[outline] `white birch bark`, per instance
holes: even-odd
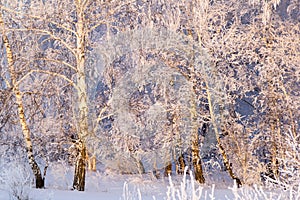
[[[24,138],[28,160],[32,170],[35,177],[36,184],[36,188],[43,188],[44,186],[44,179],[41,174],[41,171],[39,167],[34,158],[30,130],[26,121],[25,113],[24,108],[22,97],[22,94],[19,87],[14,66],[14,59],[13,54],[8,38],[6,34],[4,21],[2,15],[1,11],[0,13],[0,27],[2,30],[2,36],[4,45],[6,49],[6,54],[9,71],[11,79],[11,86],[13,87],[13,91],[16,99],[16,103],[18,108],[18,115]]]
[[[76,46],[77,44],[76,53],[77,81],[77,85],[78,111],[79,109],[78,124],[79,129],[78,136],[79,140],[77,145],[79,153],[77,160],[75,164],[75,171],[74,175],[73,188],[79,191],[84,191],[85,187],[85,183],[86,161],[87,160],[86,153],[86,145],[85,138],[89,135],[88,126],[88,116],[87,91],[87,87],[85,69],[85,52],[86,44],[85,40],[86,32],[85,27],[84,8],[87,1],[77,0],[79,1],[75,1],[76,7],[77,16],[78,16],[76,27],[77,38]]]

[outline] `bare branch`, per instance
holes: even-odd
[[[32,31],[40,33],[43,33],[48,35],[53,39],[60,42],[62,44],[63,44],[75,57],[76,53],[71,46],[60,38],[54,35],[49,31],[39,29],[35,29],[27,28],[29,29],[23,28],[21,29],[9,29],[7,30],[16,31]]]
[[[2,77],[4,80],[7,86],[10,88],[12,87],[8,80],[4,77]]]
[[[89,28],[88,33],[92,32],[93,30],[104,23],[105,23],[104,19],[103,21],[101,21]]]
[[[20,80],[17,81],[14,87],[18,87],[20,83],[24,80],[30,75],[34,72],[32,71],[29,72],[23,76]]]
[[[133,1],[125,1],[125,4],[123,1],[123,4],[120,4],[118,1],[118,5],[114,6],[113,7],[113,11],[110,11],[108,12],[106,17],[104,18],[106,19],[114,14],[116,10],[120,9],[123,6],[131,4],[135,2],[135,0],[131,0]],[[89,28],[88,33],[92,32],[92,31],[100,25],[104,23],[107,23],[107,20],[98,20],[97,17],[98,16],[94,17],[97,19],[97,23],[93,25],[93,26]]]
[[[80,90],[76,84],[70,79],[63,75],[58,73],[45,70],[32,70],[32,72],[42,73],[47,74],[54,76],[59,77],[65,80],[71,84],[77,91],[81,91]]]
[[[77,35],[76,31],[73,30],[65,26],[63,26],[63,25],[47,19],[40,16],[38,16],[27,14],[22,13],[24,12],[19,12],[6,7],[2,5],[0,5],[0,7],[1,9],[6,11],[12,13],[20,15],[22,15],[26,16],[30,18],[39,19],[49,23],[51,23],[67,31],[76,35],[77,37]]]
[[[52,59],[48,58],[37,58],[39,59],[34,59],[34,61],[39,60],[47,61],[52,62],[53,62],[64,65],[70,68],[76,72],[77,72],[77,68],[72,65],[69,63],[59,60]]]

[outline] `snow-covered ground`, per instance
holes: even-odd
[[[149,176],[133,175],[119,175],[109,176],[101,175],[94,173],[96,174],[89,174],[87,178],[86,191],[83,192],[73,191],[67,188],[63,189],[54,187],[45,189],[35,189],[31,188],[29,194],[30,199],[35,200],[98,200],[143,199],[147,200],[160,199],[168,199],[172,192],[168,195],[167,193],[170,186],[168,178],[164,178],[157,180],[153,179]],[[217,199],[226,199],[226,195],[230,199],[234,198],[231,190],[222,188],[216,188],[213,195]],[[202,188],[202,199],[211,199],[212,195],[212,191],[211,187],[206,186]],[[8,188],[0,191],[0,200],[10,199]],[[177,189],[180,187],[180,177],[176,177],[172,182]],[[191,187],[190,180],[187,180],[187,187]]]
[[[262,200],[265,199],[288,199],[292,200],[296,199],[300,199],[300,196],[295,195],[291,196],[288,191],[282,191],[276,190],[272,191],[258,187],[244,187],[240,189],[235,188],[233,183],[225,175],[216,177],[210,176],[207,180],[207,184],[202,186],[193,181],[189,175],[183,176],[175,176],[170,179],[165,177],[156,180],[152,174],[136,175],[119,175],[115,173],[100,172],[88,172],[86,182],[86,191],[82,192],[70,190],[72,182],[72,170],[60,167],[55,170],[49,171],[47,176],[46,189],[38,189],[30,188],[22,183],[23,177],[19,177],[17,173],[5,182],[3,178],[0,187],[0,200],[7,200],[14,199],[12,193],[21,193],[25,198],[19,200],[26,200],[27,195],[29,200],[142,200],[161,200],[188,200],[213,199],[217,200],[236,199]]]
[[[132,174],[122,175],[112,170],[102,169],[96,172],[88,172],[86,178],[86,187],[84,192],[72,191],[73,168],[61,162],[51,163],[48,169],[46,177],[46,189],[34,189],[31,170],[21,163],[8,163],[5,165],[0,165],[0,200],[154,200],[208,200],[212,199],[217,200],[224,200],[228,199],[241,200],[271,200],[275,199],[290,200],[300,200],[300,188],[293,191],[276,189],[265,188],[258,186],[244,186],[239,189],[235,187],[233,182],[225,171],[212,172],[205,174],[206,180],[205,185],[200,185],[196,183],[192,175],[178,175],[170,177],[161,176],[158,180],[152,173],[144,174]]]

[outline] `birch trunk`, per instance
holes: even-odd
[[[170,162],[168,162],[166,168],[165,166],[165,170],[164,175],[167,177],[172,174],[172,163]]]
[[[88,153],[85,155],[87,156],[88,166],[88,170],[96,172],[96,157],[97,156],[93,155],[90,157],[88,157]]]
[[[181,154],[178,159],[177,162],[177,166],[176,164],[177,170],[176,168],[177,174],[183,174],[184,172],[184,170],[186,165],[183,154]]]
[[[202,163],[201,161],[199,148],[199,143],[198,128],[196,120],[197,118],[197,114],[196,105],[192,96],[191,100],[192,104],[191,113],[192,131],[193,136],[192,141],[192,162],[194,170],[195,180],[199,182],[201,184],[205,183],[205,179],[203,175]]]
[[[237,186],[240,187],[242,184],[241,180],[235,175],[232,169],[231,165],[229,161],[225,150],[221,143],[221,141],[218,127],[213,108],[213,104],[211,94],[209,86],[208,88],[208,83],[206,79],[206,89],[208,102],[209,106],[209,110],[211,119],[211,122],[213,126],[213,129],[215,133],[219,150],[223,158],[224,165],[230,176],[234,181],[236,181]]]
[[[192,162],[194,170],[195,180],[197,181],[201,184],[205,183],[205,179],[203,175],[203,172],[201,160],[199,154],[199,147],[198,138],[194,138],[194,139],[192,143]]]
[[[88,134],[88,112],[87,93],[87,89],[85,69],[85,48],[86,44],[85,41],[86,29],[85,31],[84,5],[87,2],[78,0],[76,3],[76,8],[78,19],[76,26],[77,32],[77,46],[76,53],[77,75],[78,75],[77,80],[77,86],[78,90],[77,92],[78,104],[79,116],[78,123],[79,131],[78,135],[79,141],[78,149],[79,155],[75,164],[75,171],[74,176],[73,189],[80,191],[84,191],[85,187],[85,183],[86,161],[87,163],[86,156],[86,150],[85,139]]]
[[[84,191],[85,189],[85,184],[86,166],[86,148],[84,142],[83,143],[80,139],[77,145],[77,149],[79,150],[79,154],[76,159],[74,176],[73,185],[73,189],[75,189],[79,191]]]
[[[1,11],[0,13],[0,26],[2,30],[2,36],[4,45],[6,49],[6,54],[9,71],[14,94],[16,99],[16,103],[18,108],[18,112],[19,120],[21,125],[25,143],[28,160],[34,175],[35,176],[36,188],[44,188],[44,179],[42,176],[41,171],[33,156],[33,152],[30,129],[27,124],[24,109],[22,97],[22,94],[19,88],[19,86],[17,82],[17,78],[16,73],[14,67],[14,60],[12,50],[7,36],[5,30],[4,20],[3,19]]]
[[[202,164],[200,156],[200,151],[198,130],[197,115],[197,105],[194,98],[193,94],[190,99],[191,105],[190,114],[191,112],[191,116],[192,136],[192,163],[194,170],[195,180],[199,182],[201,184],[205,183],[205,179],[203,173]],[[190,68],[191,77],[191,81],[193,84],[193,88],[194,94],[197,94],[196,89],[198,86],[195,69],[194,65],[191,65]]]

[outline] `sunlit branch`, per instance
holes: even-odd
[[[32,71],[29,72],[22,77],[21,79],[16,82],[15,87],[18,87],[20,83],[24,80],[30,75],[34,72]]]
[[[104,118],[100,116],[102,116],[102,115],[107,109],[110,103],[112,102],[113,98],[109,99],[109,100],[104,108],[102,108],[96,120],[97,123],[100,123],[98,122],[105,118],[104,116]]]
[[[8,80],[4,77],[2,77],[4,80],[7,86],[10,88],[12,87]]]
[[[2,5],[0,5],[0,8],[8,12],[21,15],[26,16],[30,18],[33,18],[42,20],[46,22],[54,24],[54,25],[63,29],[76,35],[77,35],[76,31],[73,30],[60,24],[50,20],[43,18],[42,17],[28,14],[24,14],[23,12],[16,11],[6,7]]]
[[[114,115],[115,114],[111,114],[104,116],[102,116],[105,111],[106,111],[113,99],[112,97],[111,100],[110,98],[108,102],[107,102],[105,107],[101,109],[101,110],[98,116],[97,116],[95,125],[93,133],[95,133],[97,128],[98,123],[102,120],[109,117]]]
[[[82,5],[84,8],[85,8],[89,0],[83,0]]]
[[[39,73],[50,74],[48,75],[59,77],[65,80],[71,84],[77,91],[81,91],[80,90],[76,84],[70,79],[63,75],[58,73],[45,70],[33,70],[30,72],[35,72]]]
[[[40,58],[36,59],[33,59],[36,61],[41,60],[45,61],[54,62],[60,64],[62,64],[70,68],[76,72],[77,72],[77,68],[70,64],[66,62],[58,60],[47,58]]]
[[[26,29],[27,28],[23,28],[21,29],[9,29],[7,30],[16,31],[35,31],[33,32],[43,33],[48,35],[53,39],[60,42],[62,44],[71,52],[72,52],[73,55],[76,55],[76,53],[71,46],[60,38],[55,36],[56,35],[54,35],[49,31],[38,29],[34,29],[30,28]]]
[[[89,28],[88,33],[92,32],[93,30],[104,23],[106,22],[103,20],[101,21]]]
[[[6,100],[2,103],[2,108],[4,108],[8,103],[8,101],[9,103],[13,94],[12,89],[11,89],[9,93],[10,94],[6,96]],[[5,113],[5,109],[1,109],[0,112],[0,116],[4,115],[3,114],[4,111]],[[1,131],[1,127],[0,129]]]
[[[135,0],[131,0],[133,1],[129,1],[123,4],[120,4],[114,7],[113,8],[114,12],[112,11],[108,12],[106,17],[105,17],[106,19],[114,14],[116,10],[120,9],[122,6],[131,4],[135,2]],[[88,33],[92,32],[93,30],[99,26],[104,23],[108,23],[107,22],[106,20],[100,20],[102,21],[97,20],[97,23],[89,28],[88,31]],[[97,15],[95,18],[97,19]]]

